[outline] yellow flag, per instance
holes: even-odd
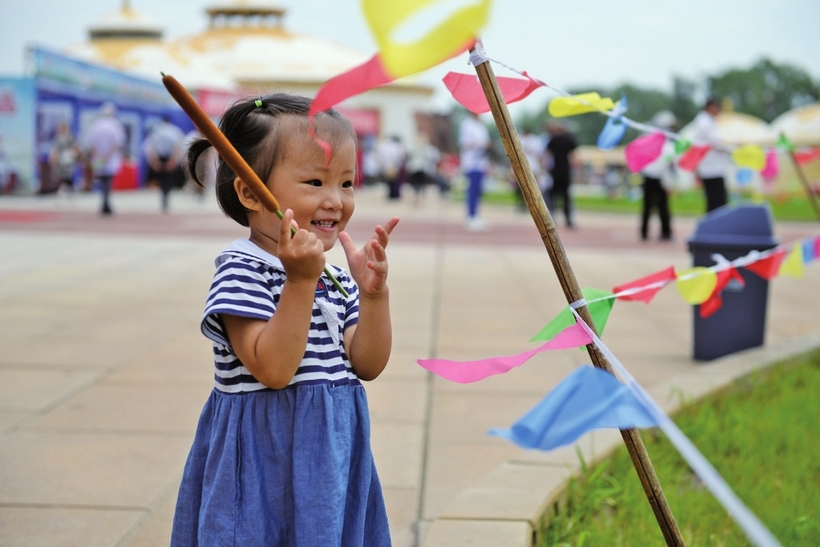
[[[715,289],[717,282],[717,275],[713,270],[703,267],[695,267],[679,273],[676,282],[676,288],[683,298],[689,303],[694,305],[701,304],[709,298]]]
[[[362,9],[380,50],[381,59],[386,71],[395,78],[417,73],[437,65],[456,54],[461,47],[477,37],[488,18],[491,0],[456,1],[452,0],[362,0]]]
[[[550,115],[554,117],[564,117],[587,113],[602,110],[606,111],[611,110],[614,106],[612,99],[607,97],[603,98],[596,92],[591,92],[568,97],[557,97],[550,101],[548,108]]]
[[[804,265],[802,244],[798,243],[793,245],[792,250],[782,262],[778,271],[778,275],[785,275],[797,278],[801,278],[804,273]]]
[[[740,167],[746,167],[758,172],[763,170],[766,164],[765,154],[761,147],[756,145],[748,144],[736,148],[732,153],[732,158],[735,164]]]

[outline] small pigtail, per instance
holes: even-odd
[[[203,152],[213,145],[206,139],[201,138],[192,142],[188,150],[187,157],[187,165],[188,171],[191,177],[199,186],[204,187],[203,183],[198,176],[196,167],[198,160]]]

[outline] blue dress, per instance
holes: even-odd
[[[347,299],[323,277],[318,284],[306,354],[289,387],[275,391],[257,382],[233,353],[218,315],[223,312],[266,319],[273,315],[284,280],[284,272],[278,259],[245,240],[237,240],[217,258],[217,269],[206,306],[201,330],[213,341],[215,364],[215,387],[203,409],[181,482],[171,538],[171,547],[273,547],[390,546],[390,536],[383,496],[370,447],[370,423],[365,391],[351,367],[341,342],[343,330],[358,320],[357,286],[344,271],[334,267],[334,275],[351,295]]]

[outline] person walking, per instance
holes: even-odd
[[[57,133],[53,141],[49,155],[49,162],[51,166],[52,180],[57,179],[57,193],[62,196],[71,196],[74,192],[74,178],[77,165],[81,155],[80,149],[66,121],[61,121],[58,126]]]
[[[483,231],[488,229],[488,225],[479,215],[479,208],[483,192],[483,182],[490,165],[488,155],[491,144],[489,133],[486,127],[480,120],[478,114],[470,112],[469,116],[463,120],[459,128],[460,167],[467,180],[466,200],[467,212],[467,229],[473,231]]]
[[[215,386],[204,407],[181,481],[172,528],[171,547],[222,545],[388,547],[391,542],[384,499],[371,448],[367,397],[362,382],[376,379],[385,368],[391,351],[392,330],[389,306],[387,243],[399,219],[395,217],[375,229],[372,238],[358,249],[344,230],[353,212],[356,138],[351,123],[333,110],[322,111],[309,123],[310,99],[281,93],[233,104],[222,117],[221,132],[259,175],[281,206],[283,218],[263,207],[254,187],[239,178],[220,157],[215,191],[222,211],[250,231],[247,238],[234,241],[216,258],[216,271],[207,298],[200,329],[213,345]],[[351,273],[326,265],[325,253],[340,241]],[[205,139],[194,142],[188,152],[189,171],[196,177],[196,160],[211,144]],[[322,269],[328,267],[349,296],[336,287]],[[329,161],[317,139],[331,145]]]
[[[660,240],[665,241],[672,240],[671,216],[669,206],[668,191],[672,188],[675,175],[675,168],[676,156],[673,141],[666,139],[661,154],[656,160],[649,164],[641,171],[642,179],[642,206],[640,236],[643,241],[648,240],[649,222],[652,215],[656,210],[661,224]],[[671,112],[663,111],[653,116],[652,125],[667,131],[675,131],[676,125],[676,118]]]
[[[186,138],[182,130],[171,122],[170,118],[166,115],[152,127],[144,143],[144,155],[154,176],[158,182],[161,192],[161,211],[167,213],[169,209],[170,194],[172,190],[181,187],[185,180],[185,176],[181,166],[182,155]]]
[[[123,124],[117,117],[117,108],[112,102],[106,102],[100,107],[99,114],[89,127],[85,140],[85,148],[90,160],[92,172],[92,177],[98,181],[101,187],[102,198],[101,207],[101,214],[110,216],[113,212],[110,203],[111,182],[114,176],[119,170],[122,164],[123,152],[126,142],[126,134]]]
[[[441,156],[439,149],[434,145],[430,141],[426,134],[419,133],[414,144],[410,149],[408,156],[407,164],[408,181],[414,192],[414,205],[420,205],[422,195],[426,186],[435,184],[438,173],[438,166]]]
[[[573,207],[571,196],[572,171],[577,165],[575,152],[578,146],[575,136],[562,125],[557,123],[553,123],[548,126],[549,141],[546,147],[551,157],[551,166],[550,173],[552,181],[552,185],[546,192],[548,210],[555,216],[556,198],[562,203],[567,228],[574,228]]]
[[[706,200],[706,209],[707,213],[728,203],[727,189],[724,177],[730,161],[730,154],[719,145],[719,137],[716,120],[721,110],[720,101],[715,97],[708,97],[702,109],[693,120],[692,144],[700,146],[707,145],[711,147],[696,168],[696,172],[701,181]]]
[[[401,187],[405,173],[407,154],[402,140],[397,134],[386,139],[381,140],[377,146],[377,150],[381,172],[381,176],[388,187],[388,200],[399,200],[401,196]]]

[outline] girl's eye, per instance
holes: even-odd
[[[322,185],[322,181],[317,179],[311,179],[313,180],[305,181],[306,184],[316,187],[321,187]]]
[[[342,187],[345,188],[352,188],[353,186],[353,182],[351,181],[346,181],[342,183]]]

